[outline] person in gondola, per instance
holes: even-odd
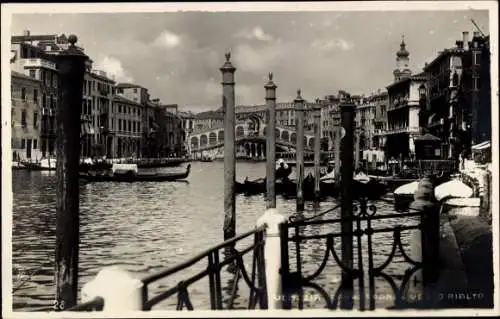
[[[287,179],[291,172],[291,167],[285,163],[283,159],[279,159],[278,162],[279,167],[278,168],[276,171],[275,176],[276,180],[283,179]]]

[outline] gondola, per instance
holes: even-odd
[[[137,172],[129,171],[125,173],[112,173],[108,171],[104,172],[90,171],[86,173],[80,173],[79,176],[82,179],[93,182],[164,182],[181,180],[185,179],[189,176],[190,172],[191,164],[188,164],[185,172],[177,173],[151,173]]]
[[[238,194],[253,195],[262,194],[266,192],[266,179],[264,178],[259,178],[255,180],[248,180],[248,176],[243,183],[239,182],[235,182],[235,193]]]

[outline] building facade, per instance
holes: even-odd
[[[425,124],[427,131],[441,140],[441,157],[445,159],[457,159],[461,152],[468,149],[473,144],[491,139],[491,111],[489,65],[489,38],[481,36],[476,31],[469,40],[469,32],[462,32],[462,40],[456,41],[456,47],[441,51],[437,57],[424,67],[427,74],[426,93],[426,119]]]
[[[55,56],[48,54],[40,47],[33,45],[33,40],[28,33],[26,36],[13,36],[11,39],[11,69],[16,72],[30,77],[39,81],[40,84],[38,94],[40,109],[40,137],[38,142],[43,157],[55,155],[55,140],[56,136],[55,125],[55,117],[58,100],[58,71]]]
[[[135,101],[130,100],[117,94],[113,99],[113,103],[112,107],[114,115],[114,126],[114,136],[116,139],[116,150],[113,151],[117,158],[130,157],[141,157],[141,144],[143,135],[142,116],[143,106]]]
[[[81,127],[81,157],[104,156],[110,158],[115,157],[116,142],[114,138],[114,132],[112,128],[112,123],[114,119],[112,108],[115,81],[108,77],[105,72],[91,69],[91,65],[89,65],[84,76],[83,95],[81,117],[82,126]]]
[[[11,99],[12,103],[11,114],[11,123],[12,133],[11,142],[13,161],[36,161],[42,158],[41,145],[40,141],[41,119],[40,95],[41,87],[41,81],[34,78],[18,72],[11,71]]]

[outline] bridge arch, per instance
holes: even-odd
[[[218,141],[219,143],[223,143],[224,141],[224,130],[219,130],[218,133]]]
[[[206,146],[208,143],[208,139],[206,134],[202,134],[200,137],[200,147]]]
[[[213,145],[217,143],[217,136],[215,132],[211,132],[210,134],[209,132],[209,144],[212,145]]]
[[[192,149],[196,149],[199,148],[199,142],[198,137],[195,136],[191,138],[191,147]]]

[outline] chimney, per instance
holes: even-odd
[[[24,30],[23,32],[23,36],[30,36],[30,31],[28,30]]]
[[[469,40],[468,38],[469,32],[465,31],[463,33],[463,47],[465,51],[466,49],[466,52],[469,48]]]

